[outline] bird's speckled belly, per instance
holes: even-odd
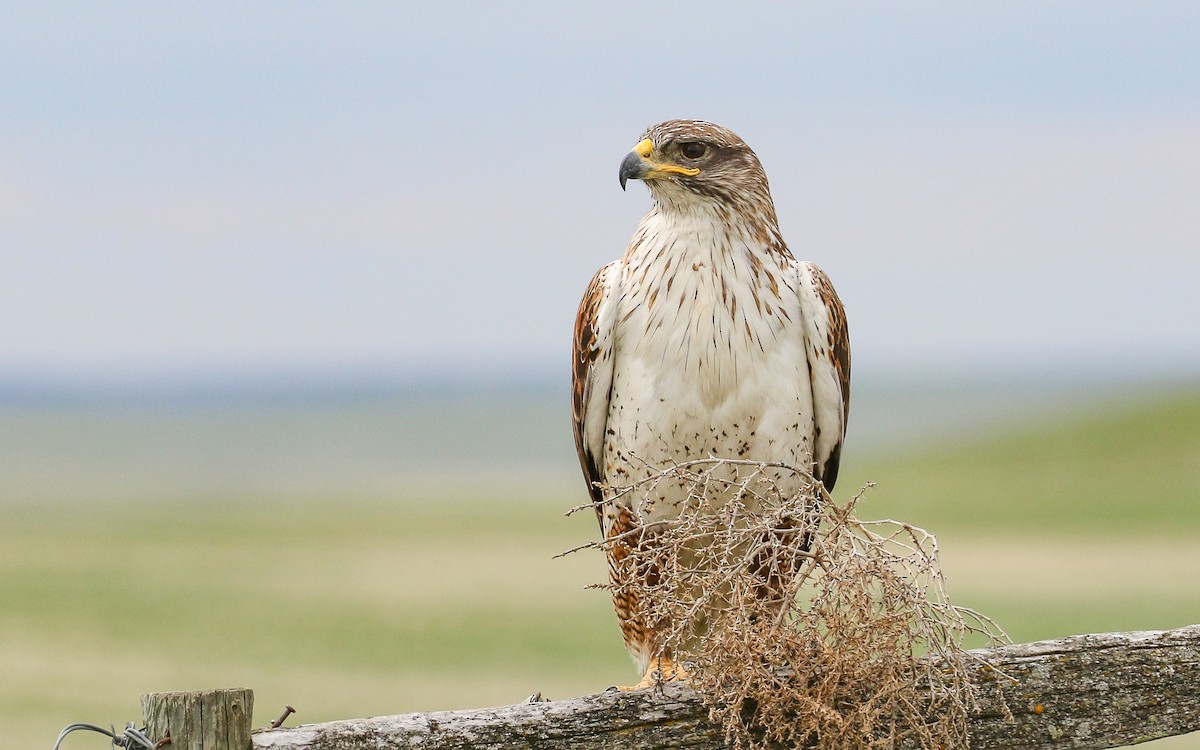
[[[716,373],[676,371],[654,373],[646,362],[627,362],[614,384],[605,454],[605,472],[611,487],[623,487],[645,479],[673,465],[696,459],[719,458],[761,462],[779,462],[808,471],[811,467],[812,404],[807,371],[795,366],[804,356],[781,346],[778,351],[744,359],[741,376],[735,380],[723,374],[723,387],[716,391],[703,379],[717,377]],[[667,480],[626,495],[622,501],[652,521],[677,515],[677,508],[688,492],[677,482]],[[781,483],[792,482],[796,487],[781,486],[784,492],[800,492],[800,481],[789,472],[779,474]],[[722,479],[733,479],[743,468],[728,466],[718,470]],[[709,502],[720,498],[710,492]]]

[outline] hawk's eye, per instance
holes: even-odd
[[[706,155],[709,149],[706,144],[698,142],[687,142],[680,145],[680,151],[683,156],[688,159],[698,159]]]

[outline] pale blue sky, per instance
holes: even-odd
[[[641,2],[411,5],[396,3],[47,3],[0,8],[0,378],[241,374],[293,370],[420,372],[427,369],[565,374],[574,308],[593,270],[621,253],[649,199],[641,184],[620,192],[616,166],[647,124],[674,116],[709,118],[735,129],[759,152],[771,179],[785,236],[795,253],[828,270],[848,307],[857,367],[863,373],[993,369],[1196,372],[1200,364],[1200,7],[1188,2],[809,3],[741,5]]]

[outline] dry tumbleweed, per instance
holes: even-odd
[[[658,623],[664,648],[688,661],[691,682],[734,747],[807,746],[841,750],[903,747],[966,748],[967,717],[974,705],[965,640],[977,634],[989,643],[1005,640],[1002,632],[988,618],[948,602],[933,535],[896,521],[859,521],[852,513],[861,493],[840,506],[804,472],[779,464],[706,458],[648,472],[649,477],[627,487],[605,487],[605,495],[637,510],[683,488],[688,499],[673,520],[642,525],[629,534],[588,545],[607,550],[621,544],[621,563],[606,588],[630,593],[646,622]],[[778,490],[782,476],[803,476],[808,491],[788,496]]]

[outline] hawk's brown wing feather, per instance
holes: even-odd
[[[575,320],[572,371],[572,411],[574,434],[578,454],[590,495],[602,524],[602,492],[599,486],[605,479],[602,466],[604,441],[613,377],[613,309],[615,305],[613,287],[620,261],[615,261],[600,269],[593,277],[583,297]]]
[[[829,332],[828,339],[833,365],[836,370],[842,396],[843,420],[843,434],[848,418],[850,403],[850,380],[851,364],[850,345],[847,321],[843,305],[827,275],[817,267],[815,274],[820,295],[829,313]]]
[[[832,490],[836,482],[840,463],[840,456],[848,419],[850,399],[850,349],[848,328],[844,308],[827,275],[813,263],[800,263],[801,273],[810,276],[816,314],[808,322],[810,373],[813,378],[813,397],[814,419],[818,428],[814,457],[816,474],[828,490]],[[821,432],[821,427],[835,425],[837,430]]]

